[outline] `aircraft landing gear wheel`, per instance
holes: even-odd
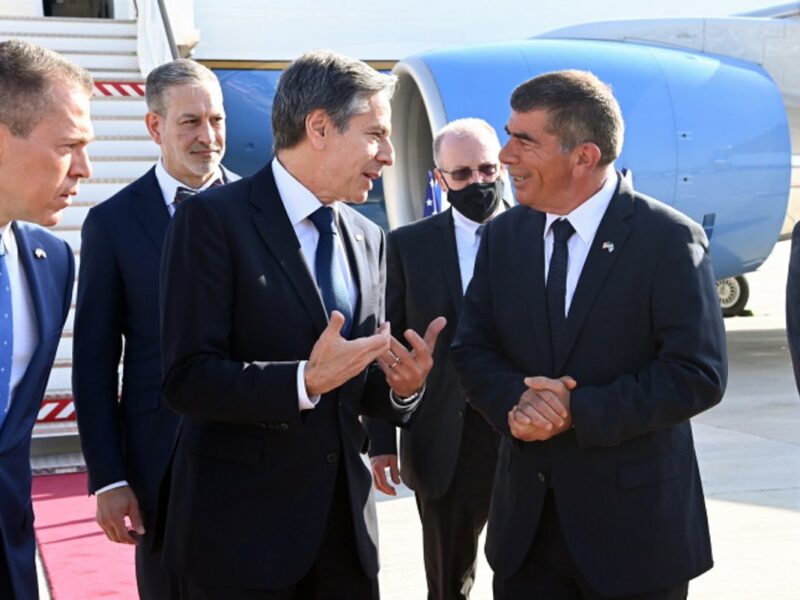
[[[725,317],[737,316],[743,313],[749,297],[749,286],[747,281],[744,276],[739,276],[722,279],[717,281],[716,286],[718,296],[723,315]]]

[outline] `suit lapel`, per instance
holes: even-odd
[[[555,359],[555,373],[560,374],[571,349],[575,343],[588,313],[602,287],[605,280],[622,251],[630,232],[630,227],[625,221],[633,212],[633,202],[632,189],[621,176],[619,186],[600,223],[577,284],[563,332],[562,354]],[[613,251],[608,250],[607,242],[613,244]]]
[[[437,261],[441,267],[443,276],[456,310],[456,315],[460,315],[463,301],[463,288],[457,251],[457,246],[454,228],[454,220],[452,214],[452,207],[445,212],[431,218],[436,219],[435,224],[436,234],[433,239],[434,251],[429,257],[437,257]]]
[[[356,287],[359,291],[357,305],[354,310],[353,330],[350,337],[358,337],[357,326],[366,321],[366,311],[373,312],[376,304],[372,297],[373,291],[372,281],[378,275],[372,273],[369,267],[366,251],[364,231],[355,221],[349,208],[341,202],[338,211],[338,226],[349,260]]]
[[[520,261],[525,266],[516,273],[512,271],[514,277],[519,276],[523,293],[524,302],[527,307],[525,311],[530,317],[531,337],[536,347],[537,355],[541,357],[550,357],[542,370],[538,368],[534,371],[538,373],[545,371],[551,372],[553,367],[550,339],[549,321],[545,288],[544,265],[544,247],[543,238],[545,222],[545,214],[534,210],[529,210],[526,217],[521,223],[519,232],[521,245],[525,259]]]
[[[140,222],[148,237],[155,246],[160,256],[167,228],[170,220],[170,216],[166,205],[164,201],[162,192],[155,175],[155,167],[152,167],[129,192],[137,196],[132,204],[134,213]]]
[[[271,169],[271,163],[251,178],[249,201],[260,210],[253,216],[253,222],[262,239],[276,259],[291,284],[295,289],[302,303],[320,334],[326,328],[328,320],[324,305],[314,278],[303,256],[301,247],[277,190]]]

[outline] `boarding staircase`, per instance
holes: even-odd
[[[137,56],[137,25],[135,20],[125,20],[4,16],[0,15],[0,42],[15,38],[28,40],[56,51],[90,71],[95,79],[94,93],[91,102],[91,114],[96,140],[88,146],[93,172],[91,179],[81,182],[80,191],[72,206],[64,211],[61,223],[51,230],[69,243],[75,252],[76,268],[80,258],[80,230],[88,210],[143,174],[158,159],[159,150],[148,134],[143,119],[145,113],[144,86]],[[58,349],[56,360],[34,431],[32,465],[37,472],[62,472],[79,468],[84,464],[77,442],[77,429],[71,391],[72,339],[75,306],[74,301]]]

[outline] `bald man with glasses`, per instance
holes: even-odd
[[[410,328],[422,334],[433,317],[444,315],[450,324],[442,333],[434,354],[434,366],[427,380],[426,401],[417,414],[413,427],[401,432],[399,471],[395,428],[384,422],[368,421],[371,462],[376,489],[395,496],[395,485],[402,479],[415,493],[423,531],[424,556],[429,599],[444,600],[468,598],[475,578],[478,538],[486,522],[499,438],[478,413],[468,406],[447,355],[455,331],[464,293],[469,283],[484,224],[505,208],[499,158],[500,146],[496,131],[481,119],[462,119],[450,123],[440,130],[434,140],[435,175],[451,206],[447,211],[389,233],[387,256],[387,318],[396,332]]]

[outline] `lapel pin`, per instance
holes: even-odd
[[[606,241],[602,244],[601,248],[609,253],[613,253],[615,248],[615,247],[613,243],[614,242]]]
[[[355,240],[361,242],[364,240],[363,234],[361,232],[357,232],[355,235]]]
[[[36,247],[33,252],[36,259],[44,259],[48,256],[47,255],[44,249],[40,248]]]

